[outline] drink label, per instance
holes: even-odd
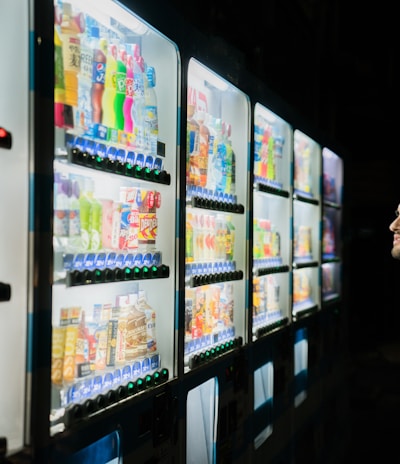
[[[92,136],[97,139],[103,140],[107,140],[108,138],[108,129],[105,125],[97,123],[91,125],[91,136]]]
[[[116,153],[116,160],[122,163],[126,162],[125,161],[126,155],[126,151],[123,149],[118,149]]]
[[[161,364],[160,362],[160,358],[159,354],[154,354],[156,355],[151,356],[150,361],[151,366],[151,370],[155,370],[159,368]]]
[[[66,271],[71,271],[73,267],[74,254],[69,253],[63,255],[63,266]]]
[[[113,382],[113,373],[109,372],[104,375],[103,388],[106,391],[112,388]]]
[[[138,153],[136,157],[136,164],[141,167],[144,167],[145,165],[145,159],[143,154],[142,153]]]
[[[130,164],[133,165],[135,164],[136,155],[134,151],[128,151],[127,155],[126,156],[125,162]]]
[[[95,376],[93,380],[92,391],[93,394],[98,393],[102,390],[103,385],[103,381],[102,376],[98,375],[99,376]]]
[[[121,375],[123,381],[129,381],[131,378],[132,373],[131,372],[131,366],[127,365],[125,366],[124,366],[122,370]]]
[[[116,258],[115,265],[116,267],[121,269],[124,267],[125,255],[123,253],[119,253]]]
[[[152,254],[150,253],[145,253],[143,257],[143,265],[147,266],[151,266],[152,264]]]
[[[107,335],[107,345],[106,366],[115,366],[116,354],[117,337],[118,331],[118,320],[111,320],[108,322]]]
[[[161,263],[162,262],[161,257],[161,252],[154,252],[152,256],[152,264],[156,266],[159,266]]]
[[[138,267],[142,267],[143,265],[143,257],[142,253],[136,253],[135,257],[134,258],[134,266]]]
[[[145,161],[145,166],[150,169],[153,169],[154,165],[154,157],[151,155],[147,155]]]
[[[116,159],[117,151],[116,147],[112,146],[110,146],[107,151],[107,158],[113,161],[117,160]]]
[[[161,206],[161,193],[157,191],[156,191],[154,195],[154,199],[155,205],[156,208],[160,208]]]
[[[115,252],[111,252],[107,254],[106,259],[106,268],[107,268],[111,269],[115,267],[116,254]]]
[[[134,255],[131,253],[127,253],[124,260],[124,266],[130,268],[134,267],[133,266],[134,260]]]
[[[106,157],[107,148],[105,144],[101,143],[98,143],[95,150],[95,153],[103,159]]]
[[[136,361],[132,366],[132,375],[133,377],[137,377],[141,375],[141,363],[138,361]]]
[[[82,270],[84,266],[84,254],[80,253],[78,253],[75,257],[73,263],[73,269],[76,270]]]
[[[157,234],[158,221],[157,217],[155,213],[139,213],[139,230],[138,234],[139,240],[139,244],[147,245],[150,244],[154,244],[156,240]]]
[[[105,74],[106,64],[103,62],[94,61],[93,64],[93,68],[92,79],[93,83],[101,84],[104,85],[105,79]]]
[[[151,366],[150,359],[146,357],[146,358],[143,359],[141,365],[143,374],[149,372],[151,368]]]
[[[108,128],[107,139],[108,140],[113,143],[118,143],[118,130],[113,128]]]
[[[77,384],[72,385],[68,391],[68,403],[76,403],[80,401],[80,385],[79,383]]]
[[[103,253],[98,253],[96,256],[94,266],[97,269],[104,269],[106,266],[106,254],[102,252]]]
[[[121,371],[120,369],[116,369],[114,372],[113,386],[117,386],[121,384],[122,375],[121,377]]]
[[[83,263],[84,268],[89,270],[94,269],[95,260],[96,256],[94,253],[89,253],[84,256],[84,265]]]
[[[153,164],[154,169],[162,170],[163,166],[163,162],[162,158],[158,157],[156,157],[154,161],[154,166]]]

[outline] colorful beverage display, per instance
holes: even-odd
[[[54,0],[55,83],[53,222],[53,252],[51,292],[53,339],[52,356],[50,434],[54,435],[72,426],[75,419],[70,413],[71,409],[85,407],[85,414],[93,414],[86,407],[90,398],[100,410],[109,403],[100,404],[94,399],[100,394],[115,396],[115,401],[121,401],[124,394],[134,395],[145,388],[155,388],[167,380],[175,365],[175,313],[177,293],[176,251],[178,231],[177,214],[178,133],[179,57],[175,44],[123,7],[111,1],[83,2]],[[158,107],[158,82],[164,91]]]
[[[210,353],[220,353],[222,342],[222,351],[245,337],[245,317],[246,296],[244,275],[246,267],[246,220],[245,207],[247,195],[248,147],[244,133],[248,123],[248,102],[243,94],[192,58],[189,64],[187,94],[186,150],[185,266],[185,347],[184,357],[185,371],[195,368],[203,350],[207,359]],[[244,175],[241,182],[237,182],[239,173]]]
[[[208,112],[207,96],[202,91],[189,86],[188,93],[187,148],[187,157],[186,176],[189,193],[205,195],[211,199],[218,199],[228,198],[233,202],[236,194],[236,156],[232,146],[232,126],[220,118],[215,116]]]
[[[59,308],[60,318],[57,325],[53,326],[51,379],[53,384],[59,388],[63,388],[66,394],[62,396],[60,406],[64,407],[72,402],[76,402],[108,390],[114,386],[131,380],[159,367],[160,363],[157,348],[156,321],[156,312],[149,302],[145,291],[138,288],[136,292],[126,295],[119,295],[114,302],[98,302],[87,308],[79,305]]]
[[[125,35],[117,33],[115,29],[105,27],[92,17],[74,9],[70,3],[63,2],[56,6],[56,20],[54,37],[56,64],[55,71],[55,126],[72,130],[75,134],[86,135],[98,139],[135,148],[156,155],[157,149],[158,130],[155,67],[147,64],[142,56],[139,43],[126,42]]]

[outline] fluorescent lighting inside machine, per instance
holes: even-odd
[[[191,59],[189,67],[190,69],[190,73],[192,73],[199,79],[204,80],[205,85],[210,85],[221,91],[225,91],[229,88],[229,83],[224,80],[216,74],[210,70],[203,66],[194,59]]]
[[[115,0],[88,0],[85,5],[85,12],[91,16],[100,23],[109,27],[112,28],[112,22],[114,21],[122,25],[136,34],[143,35],[147,33],[150,29],[150,27],[136,16],[135,16],[133,12],[124,6],[119,2]],[[70,0],[69,2],[77,11],[81,10],[82,4],[81,0]]]

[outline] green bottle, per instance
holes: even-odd
[[[92,202],[91,221],[90,247],[91,251],[98,251],[102,249],[102,206],[101,202],[94,198],[93,198]]]
[[[81,238],[81,243],[82,251],[87,251],[91,249],[92,214],[93,196],[93,181],[88,178],[84,178],[84,185],[83,189],[79,198],[80,214]]]

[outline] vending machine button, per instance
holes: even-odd
[[[92,414],[98,410],[98,407],[96,403],[93,399],[87,399],[84,404],[84,408],[85,412],[87,415],[91,415]]]
[[[138,378],[136,383],[137,387],[137,389],[139,392],[144,390],[145,386],[144,381],[142,378]]]
[[[135,383],[136,382],[128,382],[127,387],[127,393],[128,395],[132,395],[136,393],[137,391],[137,387]]]
[[[125,399],[127,396],[127,390],[125,386],[121,385],[120,385],[117,390],[117,396],[119,400]]]

